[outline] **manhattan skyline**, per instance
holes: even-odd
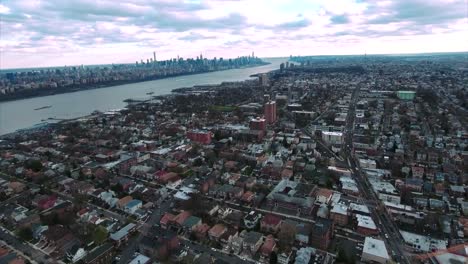
[[[117,3],[108,0],[96,1],[81,0],[65,1],[7,1],[0,2],[0,69],[90,64],[130,63],[151,57],[154,50],[160,60],[178,57],[196,57],[201,53],[205,58],[222,57],[229,58],[254,53],[260,57],[282,57],[292,55],[322,55],[387,54],[434,52],[453,52],[466,51],[468,36],[466,30],[468,5],[465,0],[422,1],[418,0],[370,1],[228,1],[154,1],[136,0]]]

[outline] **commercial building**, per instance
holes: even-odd
[[[144,255],[138,253],[129,264],[145,264],[150,263],[150,258]]]
[[[314,203],[315,199],[309,196],[310,192],[315,186],[306,185],[297,182],[284,179],[278,183],[275,187],[267,196],[267,204],[275,208],[280,208],[283,210],[287,210],[294,211],[297,213],[310,214],[312,210]]]
[[[268,124],[271,124],[276,122],[277,118],[276,112],[277,110],[276,101],[270,101],[266,103],[264,107],[264,112],[265,118]]]
[[[416,92],[414,91],[398,91],[397,94],[398,98],[402,100],[414,100],[414,99]]]
[[[372,238],[373,237],[366,237],[365,240],[362,253],[361,259],[363,262],[380,263],[386,263],[390,260],[384,241]]]
[[[310,120],[312,120],[316,114],[316,113],[311,111],[295,110],[297,111],[292,111],[294,117],[297,118],[306,118]]]
[[[357,223],[357,232],[364,235],[368,236],[372,235],[376,235],[380,232],[375,223],[370,216],[366,216],[358,214],[356,215]]]
[[[322,141],[323,139],[326,143],[333,144],[342,144],[343,142],[343,134],[342,132],[328,131],[322,131]]]

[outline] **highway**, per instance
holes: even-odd
[[[379,204],[379,199],[377,195],[373,190],[366,176],[362,174],[352,150],[353,142],[353,137],[354,123],[356,103],[359,97],[359,84],[356,89],[353,91],[347,117],[345,131],[346,130],[343,150],[343,154],[346,160],[347,159],[361,194],[362,194],[364,199],[370,201],[375,201]],[[375,207],[371,206],[369,209],[376,224],[384,234],[383,238],[389,248],[390,248],[389,253],[398,263],[405,263],[410,264],[411,262],[407,257],[404,250],[404,243],[398,228],[391,219],[386,210],[379,210]]]

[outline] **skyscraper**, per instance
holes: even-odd
[[[259,76],[259,81],[261,86],[268,86],[268,76],[264,73]]]
[[[270,124],[275,123],[277,118],[276,113],[276,102],[274,101],[270,101],[266,103],[264,107],[264,112],[265,118],[268,124]]]

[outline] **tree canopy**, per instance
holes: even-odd
[[[94,230],[93,235],[93,239],[96,244],[99,245],[105,242],[107,238],[108,234],[108,231],[103,226],[99,226]]]

